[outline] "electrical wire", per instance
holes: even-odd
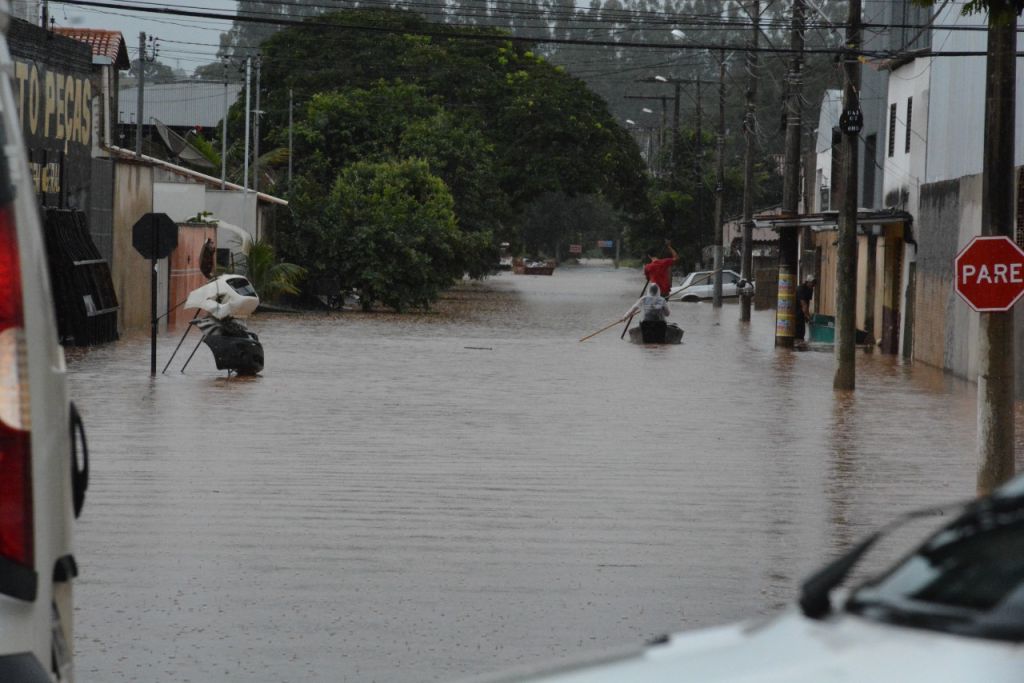
[[[396,27],[350,23],[325,22],[312,20],[300,21],[282,18],[278,15],[271,17],[245,12],[232,15],[206,11],[172,8],[152,3],[130,5],[92,0],[63,0],[65,4],[76,6],[135,11],[139,12],[240,22],[339,30],[353,30],[370,32],[408,34],[442,38],[452,40],[503,41],[536,44],[561,44],[618,47],[630,47],[653,50],[662,49],[695,50],[720,49],[724,46],[701,42],[656,43],[597,39],[561,38],[546,36],[521,36],[492,33],[493,29],[489,31],[459,29],[421,28]],[[874,57],[892,56],[892,51],[848,50],[844,48],[826,47],[805,47],[802,51],[807,54],[843,54]],[[773,54],[784,54],[796,52],[792,48],[776,47],[753,48],[747,45],[746,50]],[[953,53],[942,53],[942,56],[983,56],[984,52],[961,51]],[[745,48],[726,45],[725,50],[741,50]]]

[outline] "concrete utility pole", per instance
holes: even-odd
[[[753,169],[754,144],[756,131],[756,96],[759,82],[757,49],[759,44],[760,24],[760,0],[754,0],[751,15],[752,23],[751,50],[747,52],[746,59],[748,82],[746,93],[746,108],[744,120],[745,153],[744,160],[744,177],[741,278],[749,283],[754,281],[752,267],[753,196],[756,190]],[[740,295],[740,320],[744,322],[751,321],[751,290],[748,286]]]
[[[667,101],[674,98],[666,96],[645,96],[625,95],[623,99],[648,100],[661,100],[661,125],[659,130],[658,143],[658,155],[660,157],[665,145],[665,134],[667,123]],[[659,164],[659,172],[663,174],[663,164]]]
[[[139,63],[138,86],[137,109],[136,134],[135,154],[136,158],[141,158],[142,152],[142,146],[144,99],[145,73],[146,49],[146,34],[140,31],[139,38]]]
[[[798,214],[799,199],[800,159],[802,118],[801,99],[805,14],[805,0],[793,0],[791,24],[791,45],[794,55],[787,79],[785,156],[782,213],[786,217],[794,217]],[[793,347],[795,329],[798,234],[796,228],[781,228],[779,243],[779,263],[775,347]]]
[[[288,191],[290,196],[292,189],[293,161],[293,90],[289,87],[289,109],[288,138],[288,169],[287,173]]]
[[[703,151],[702,120],[702,104],[701,79],[696,79],[696,86],[695,145],[694,168],[697,207],[698,240],[703,248],[702,239],[703,219],[704,212],[703,208],[704,184],[702,163]],[[701,270],[703,267],[703,253],[701,253]]]
[[[680,102],[681,84],[677,79],[674,83],[674,106],[671,148],[672,174],[674,179],[676,171],[676,147],[679,135],[680,109]]]
[[[858,164],[859,125],[855,125],[861,117],[859,100],[860,80],[860,63],[857,56],[861,46],[861,0],[850,0],[846,46],[843,63],[845,75],[843,110],[839,125],[843,131],[842,146],[842,195],[837,252],[835,343],[836,368],[833,383],[834,389],[853,391],[856,384],[855,359],[857,254]]]
[[[245,136],[243,170],[243,216],[246,216],[247,206],[247,196],[249,185],[249,161],[250,133],[251,73],[251,57],[247,57],[245,71],[245,90],[246,94],[245,105],[245,119],[244,132]]]
[[[226,172],[227,138],[228,116],[229,109],[228,94],[228,64],[225,59],[224,66],[224,83],[223,106],[223,114],[221,136],[222,140],[221,151],[222,162],[221,175],[221,188],[223,191],[226,187]]]
[[[1014,216],[1013,208],[1014,180],[1016,49],[1016,14],[1011,3],[994,2],[990,5],[988,29],[985,129],[984,137],[981,235],[1006,235],[1013,238]],[[1015,358],[1013,308],[1006,312],[980,313],[978,364],[978,468],[977,487],[979,494],[986,494],[1014,475],[1015,436],[1014,409]]]
[[[670,150],[671,166],[670,173],[673,189],[677,178],[676,142],[679,132],[679,102],[681,85],[688,84],[696,84],[696,117],[695,126],[696,148],[695,170],[697,185],[698,228],[702,228],[703,210],[703,181],[701,165],[702,145],[702,110],[701,87],[702,83],[714,84],[718,82],[698,79],[679,79],[656,76],[651,78],[638,79],[642,82],[648,82],[671,83],[675,86],[674,105],[673,135]]]
[[[726,55],[724,49],[720,51],[719,78],[719,116],[716,153],[717,174],[716,172],[713,259],[714,279],[712,293],[713,308],[722,308],[723,230],[724,159],[725,132],[725,89]]]
[[[254,192],[259,192],[259,158],[260,136],[260,120],[262,113],[260,108],[261,84],[261,58],[257,56],[255,62],[256,71],[255,82],[255,100],[254,121],[254,138],[253,143],[254,147],[253,158],[253,186]]]

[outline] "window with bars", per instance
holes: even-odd
[[[897,106],[894,102],[890,107],[889,118],[888,144],[887,157],[894,157],[895,147],[895,141],[896,119]]]
[[[905,146],[905,152],[909,153],[911,149],[912,125],[912,112],[913,98],[908,96],[907,103],[906,125]]]

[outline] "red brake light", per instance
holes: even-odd
[[[27,359],[24,325],[20,262],[12,206],[0,208],[0,558],[30,569],[34,567],[32,475]]]

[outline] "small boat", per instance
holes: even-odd
[[[185,309],[197,308],[208,313],[207,317],[197,318],[191,321],[203,334],[202,341],[211,349],[218,369],[226,369],[241,375],[254,375],[262,371],[264,364],[263,348],[257,335],[249,330],[241,319],[253,313],[259,305],[259,297],[250,282],[239,274],[223,275],[192,291],[186,300]]]
[[[662,321],[644,321],[637,326],[629,329],[629,336],[630,342],[640,344],[681,344],[684,331],[675,324]]]

